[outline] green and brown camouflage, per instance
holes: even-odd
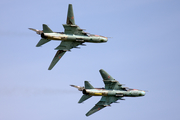
[[[105,83],[105,88],[94,88],[88,81],[84,81],[84,83],[85,87],[83,87],[72,85],[71,86],[76,88],[80,91],[82,91],[83,95],[81,98],[78,103],[81,103],[86,100],[93,96],[102,96],[101,100],[85,115],[88,116],[94,113],[107,106],[111,106],[109,105],[113,103],[118,103],[115,101],[120,100],[124,100],[123,97],[140,97],[145,95],[145,91],[136,89],[131,89],[127,87],[125,87],[108,74],[107,72],[102,69],[99,71],[103,79],[104,85]]]
[[[64,32],[54,32],[45,24],[42,25],[43,29],[44,30],[39,30],[31,28],[28,29],[35,31],[37,34],[41,35],[41,39],[40,40],[37,44],[36,47],[39,47],[48,42],[52,40],[54,40],[61,41],[60,45],[55,48],[55,50],[58,50],[49,67],[48,70],[51,70],[61,58],[65,53],[66,51],[70,51],[70,49],[75,48],[79,48],[76,46],[81,45],[86,45],[82,43],[88,42],[93,43],[104,43],[108,41],[108,38],[103,36],[97,35],[95,35],[89,34],[83,31],[80,27],[75,24],[74,15],[73,11],[72,4],[69,4],[67,16],[66,24],[63,24],[64,30]]]
[[[105,37],[92,35],[86,36],[79,35],[69,34],[68,36],[68,34],[52,33],[42,33],[43,38],[42,36],[42,38],[50,40],[58,40],[62,41],[77,42],[85,42],[98,43],[107,42],[107,38]]]

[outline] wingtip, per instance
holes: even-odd
[[[48,70],[51,70],[53,68],[49,67]]]
[[[88,117],[92,114],[94,113],[89,113],[89,112],[85,114],[86,116],[87,117]]]
[[[36,47],[40,47],[42,45],[38,45],[37,43]]]
[[[105,71],[106,70],[100,69],[99,71],[100,73]]]
[[[79,104],[83,102],[80,102],[78,101]]]

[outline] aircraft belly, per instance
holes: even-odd
[[[108,94],[108,92],[103,90],[102,91],[100,90],[86,90],[86,92],[88,95],[95,96],[107,96]]]
[[[91,93],[88,95],[95,96],[102,96],[102,93]]]
[[[136,97],[141,96],[141,91],[128,91],[124,93],[124,96],[129,97]]]
[[[64,34],[54,33],[44,33],[44,35],[48,38],[46,39],[55,40],[67,40],[68,36]]]
[[[67,40],[72,41],[83,42],[87,42],[90,38],[85,36],[71,35],[70,34],[67,38]]]
[[[45,33],[45,37],[46,35],[47,39],[54,40],[59,40],[64,41],[62,40],[72,41],[87,42],[96,43],[100,43],[101,42],[99,38],[100,37],[90,37],[86,36],[72,35],[58,34],[50,33],[52,34],[48,33]]]
[[[51,40],[62,40],[60,41],[64,40],[67,40],[67,37],[63,36],[48,36],[47,38]]]

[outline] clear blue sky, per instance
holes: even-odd
[[[1,57],[0,62],[0,120],[68,120],[77,119],[82,120],[86,119],[93,120],[102,119],[107,120],[111,119],[118,120],[171,120],[169,119],[180,120],[180,106],[179,102],[180,96],[179,92],[180,76],[180,0],[131,0],[127,1],[123,0],[75,0],[77,1],[69,0],[64,1],[60,0],[33,0],[29,1],[21,0],[1,0],[0,9],[1,20],[0,21],[0,53]],[[30,27],[38,29],[42,29],[42,24],[47,24],[54,31],[64,31],[62,24],[66,22],[68,3],[73,4],[75,19],[76,24],[90,33],[111,37],[107,43],[98,44],[88,43],[80,49],[72,49],[72,51],[66,53],[63,57],[51,71],[47,70],[50,63],[56,52],[54,49],[61,43],[57,41],[50,42],[39,48],[35,46],[41,37],[27,29]],[[95,87],[103,87],[104,84],[98,70],[103,69],[108,72],[111,76],[127,87],[135,88],[148,91],[144,97],[134,98],[125,98],[126,100],[106,108],[88,117],[84,115],[100,100],[100,97],[93,97],[81,104],[77,103],[82,94],[78,91],[68,85],[73,84],[83,86],[84,80],[88,80]]]

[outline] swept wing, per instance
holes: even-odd
[[[61,58],[66,52],[66,51],[70,51],[70,49],[75,48],[79,45],[83,43],[81,42],[76,42],[66,41],[62,41],[60,45],[54,49],[58,50],[55,55],[48,69],[49,70],[51,70]]]
[[[102,109],[107,106],[110,106],[110,104],[115,102],[119,99],[121,98],[119,97],[107,97],[109,96],[105,97],[107,96],[102,96],[101,100],[88,112],[87,111],[86,116],[89,116],[94,113]]]
[[[88,116],[102,109],[107,106],[110,106],[110,104],[116,102],[117,100],[122,98],[123,97],[108,96],[102,96],[101,100],[85,115]],[[122,89],[121,87],[122,85],[112,77],[105,71],[102,69],[101,68],[100,73],[101,75],[105,84],[105,89],[114,90],[118,90]]]
[[[82,29],[78,26],[75,24],[74,16],[73,11],[72,4],[69,4],[67,18],[66,24],[63,24],[64,30],[65,28],[64,33],[67,34],[72,34],[79,35],[83,35],[87,36],[87,33],[82,30],[84,29]]]
[[[100,73],[103,79],[103,81],[105,85],[105,89],[114,90],[122,90],[122,84],[121,84],[112,77],[105,71],[102,69],[101,68]]]
[[[51,70],[61,58],[66,52],[66,51],[70,51],[70,49],[75,48],[77,48],[78,45],[82,45],[83,42],[79,41],[62,41],[59,46],[54,49],[58,50],[49,67],[48,70]],[[69,34],[82,35],[88,35],[85,32],[76,25],[75,24],[73,11],[72,4],[69,4],[67,18],[66,24],[63,24],[65,30],[64,31],[65,34]],[[45,42],[49,42],[47,41],[42,41]]]

